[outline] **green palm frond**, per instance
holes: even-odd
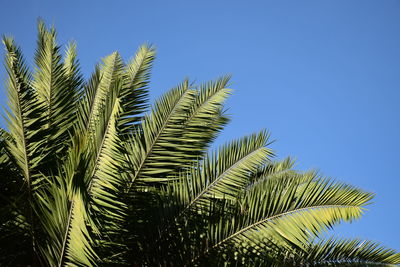
[[[40,209],[38,211],[41,217],[40,220],[46,233],[46,242],[41,246],[40,251],[49,266],[95,266],[98,258],[93,249],[93,241],[88,227],[87,208],[82,193],[77,187],[73,192],[68,188],[66,184],[59,184],[60,178],[51,183],[51,187],[39,194],[41,201]]]
[[[66,181],[72,184],[80,185],[79,193],[75,193],[76,189],[69,189],[72,199],[67,210],[68,218],[66,224],[72,226],[66,228],[63,237],[63,243],[61,255],[62,260],[66,256],[71,257],[71,260],[83,263],[93,261],[94,255],[93,248],[95,244],[90,236],[89,231],[99,234],[99,223],[95,215],[101,212],[104,217],[118,217],[116,211],[121,212],[122,202],[117,201],[115,193],[121,181],[118,168],[119,164],[118,160],[121,156],[115,152],[118,147],[116,128],[116,120],[120,110],[119,101],[119,95],[122,82],[122,62],[117,54],[115,53],[105,60],[105,65],[102,71],[102,77],[111,80],[106,86],[99,86],[97,90],[104,90],[94,95],[102,96],[103,100],[97,102],[98,108],[92,112],[99,112],[97,116],[88,121],[93,126],[89,125],[86,133],[84,132],[72,146],[69,159],[64,166],[71,166],[68,170],[60,171],[68,175]],[[81,168],[82,163],[73,159],[82,159],[86,167]],[[87,224],[91,226],[91,231],[87,229]],[[75,259],[76,255],[84,255]],[[81,203],[84,198],[85,202]]]
[[[8,130],[7,138],[4,139],[6,155],[9,159],[10,169],[14,174],[14,178],[20,186],[18,191],[14,191],[19,197],[6,198],[9,203],[11,217],[8,221],[8,226],[17,226],[14,233],[19,233],[22,225],[26,234],[22,239],[29,244],[32,244],[25,249],[25,256],[34,255],[38,248],[38,244],[35,236],[37,233],[37,219],[34,214],[35,198],[35,192],[41,186],[40,171],[40,167],[43,163],[44,155],[43,144],[44,144],[42,127],[44,123],[41,117],[43,109],[43,103],[37,100],[37,95],[31,85],[31,75],[24,61],[21,51],[14,43],[13,39],[9,38],[2,39],[6,49],[6,68],[8,76],[7,86],[8,100],[8,109],[6,109],[6,122]],[[8,227],[4,227],[4,230],[11,229]]]
[[[319,240],[305,245],[300,248],[293,248],[285,249],[276,245],[268,240],[264,240],[262,246],[237,253],[232,253],[228,252],[222,257],[213,259],[213,264],[223,265],[256,266],[306,266],[310,267],[317,266],[333,266],[356,267],[379,266],[397,266],[400,262],[400,254],[377,243],[372,241],[357,239],[340,239],[331,237],[331,238]]]
[[[180,170],[190,167],[194,161],[204,154],[204,151],[222,128],[228,120],[222,111],[224,101],[229,94],[229,89],[226,88],[230,78],[227,76],[219,79],[214,82],[207,83],[200,86],[199,90],[189,89],[189,82],[185,81],[165,95],[160,100],[156,102],[150,114],[145,117],[140,128],[142,132],[133,139],[130,144],[135,146],[129,147],[131,162],[134,170],[138,170],[132,179],[132,182],[138,178],[142,181],[162,181],[169,175],[174,175]],[[156,166],[151,167],[152,163]],[[142,151],[138,154],[136,151]]]
[[[93,266],[97,257],[93,250],[94,245],[91,236],[88,222],[90,218],[88,212],[88,203],[86,199],[84,176],[82,175],[88,167],[89,157],[87,147],[83,138],[77,138],[73,140],[72,145],[64,162],[60,167],[59,174],[43,178],[48,180],[48,186],[37,191],[37,207],[35,210],[37,214],[43,230],[43,240],[40,245],[40,253],[48,266],[64,266],[68,265],[79,266]]]
[[[97,92],[101,79],[100,64],[97,64],[94,69],[93,73],[88,81],[84,83],[82,93],[80,100],[77,104],[78,108],[77,116],[78,116],[75,126],[76,127],[75,131],[77,132],[84,133],[88,132],[89,126],[89,122],[93,112],[93,106],[95,101],[96,95],[99,99],[99,93]]]
[[[264,131],[231,142],[223,146],[204,160],[201,164],[181,174],[180,178],[172,182],[172,187],[167,190],[172,190],[162,202],[163,206],[159,226],[160,234],[156,242],[162,242],[163,239],[168,238],[168,232],[178,227],[189,233],[188,229],[181,225],[183,219],[190,220],[191,217],[196,217],[197,212],[205,212],[216,201],[223,201],[228,200],[234,202],[249,182],[250,177],[264,164],[268,162],[272,154],[271,150],[267,148],[269,135]]]
[[[70,209],[71,212],[69,216],[71,217],[69,227],[69,234],[68,245],[66,248],[66,255],[65,253],[66,260],[62,259],[59,263],[59,266],[63,266],[63,262],[66,262],[65,266],[97,266],[96,262],[100,262],[100,261],[95,252],[92,245],[93,241],[90,235],[91,235],[87,225],[88,220],[86,210],[86,206],[87,204],[81,196],[80,192],[76,192],[73,197],[71,203],[72,207]]]
[[[184,126],[183,139],[193,143],[192,152],[194,157],[199,156],[197,157],[203,156],[205,150],[211,143],[227,123],[230,119],[224,114],[223,105],[229,95],[231,90],[227,88],[231,76],[225,76],[213,81],[208,82],[199,86],[194,102],[186,120],[185,119]]]
[[[400,264],[400,253],[396,253],[393,249],[389,249],[375,242],[358,239],[345,239],[329,238],[327,239],[312,243],[304,248],[301,261],[308,263],[309,266],[392,266]]]
[[[264,164],[268,161],[273,154],[271,150],[267,148],[269,135],[264,130],[262,132],[248,136],[223,146],[216,152],[207,157],[202,161],[201,165],[184,174],[180,181],[176,183],[174,191],[178,193],[185,210],[196,207],[205,207],[209,205],[209,199],[226,199],[235,200],[241,190],[243,190],[248,183],[251,176]]]
[[[187,149],[185,140],[181,139],[183,128],[183,124],[190,109],[195,95],[195,91],[189,88],[189,83],[186,79],[183,83],[171,90],[157,101],[149,114],[145,116],[141,125],[141,134],[134,135],[132,136],[127,148],[129,159],[133,174],[131,175],[129,189],[138,179],[142,182],[155,182],[165,180],[167,175],[186,164],[191,163],[190,153],[190,149]]]
[[[153,179],[146,178],[146,181],[158,182],[174,178],[178,171],[190,168],[195,161],[203,154],[205,149],[223,126],[227,120],[221,111],[223,107],[223,103],[230,91],[226,87],[230,77],[223,77],[215,81],[200,86],[199,90],[194,90],[188,89],[188,81],[173,90],[183,90],[181,88],[186,87],[184,90],[190,90],[187,96],[183,95],[185,91],[180,91],[178,95],[173,91],[163,97],[155,106],[151,114],[146,117],[143,123],[143,137],[147,132],[154,131],[146,125],[161,127],[156,130],[160,129],[166,133],[160,133],[159,139],[147,139],[154,142],[154,146],[150,146],[160,157],[153,161],[159,163],[152,168],[162,172],[158,173],[150,174]],[[140,207],[140,203],[152,201],[139,191],[135,191],[134,195],[132,195],[131,204],[135,207]],[[154,214],[150,205],[149,210],[145,211],[139,208],[140,212],[134,210],[130,216],[136,218],[140,221],[147,221],[146,214]],[[136,144],[136,146],[130,148],[131,154],[138,156],[137,151],[142,151],[143,143],[147,140],[139,139],[140,135],[136,140],[130,144]],[[166,112],[159,113],[160,107],[164,107],[170,111],[171,124],[165,119],[160,116],[170,114]],[[146,230],[142,228],[143,224],[132,226],[139,234]],[[170,141],[163,141],[164,144],[171,144],[166,147],[158,145],[157,142],[173,137]],[[179,110],[186,115],[175,120],[176,114]],[[183,111],[181,106],[173,108],[174,103],[180,105],[184,104]],[[137,173],[137,177],[141,180],[144,176]],[[148,158],[149,163],[143,162],[143,167],[147,164],[152,164]],[[171,131],[171,136],[166,135],[167,131]],[[170,104],[161,104],[173,100]],[[182,101],[179,97],[186,98]],[[136,166],[141,166],[139,161]],[[178,104],[180,100],[183,104]],[[166,124],[157,124],[157,122]],[[154,154],[149,153],[151,157]],[[132,152],[136,151],[136,155]]]
[[[98,236],[101,232],[101,238],[97,238],[96,244],[88,239],[86,243],[86,249],[109,243],[100,241],[110,239],[110,233],[118,233],[119,226],[124,216],[124,204],[119,200],[120,196],[119,191],[123,183],[121,166],[125,166],[118,125],[121,119],[127,122],[134,122],[133,116],[142,113],[141,100],[135,98],[132,94],[139,96],[144,93],[148,70],[153,51],[142,47],[128,70],[130,75],[124,76],[124,65],[118,53],[114,53],[104,60],[104,64],[100,70],[100,79],[95,89],[92,106],[88,118],[88,124],[87,135],[82,136],[87,142],[87,151],[93,151],[88,156],[90,160],[82,176],[86,197],[91,203],[90,211],[86,211],[87,215],[83,218],[85,223],[90,223],[92,229]],[[81,206],[71,205],[69,213],[76,214],[75,209]],[[71,235],[69,243],[75,241],[71,232],[66,235]],[[130,125],[126,124],[124,129],[129,130]],[[123,112],[129,108],[131,113]],[[65,249],[71,249],[69,244]],[[130,80],[127,84],[127,76]],[[87,95],[87,99],[93,96]]]
[[[126,182],[121,174],[123,170],[122,167],[126,165],[120,138],[117,131],[117,121],[119,113],[121,109],[119,100],[115,99],[113,104],[107,104],[103,115],[99,123],[101,131],[97,132],[94,144],[97,146],[95,148],[91,147],[90,151],[97,151],[97,153],[91,156],[91,165],[86,169],[85,176],[85,181],[88,198],[91,202],[95,218],[98,222],[94,224],[99,228],[98,232],[105,236],[109,235],[108,229],[111,227],[111,232],[118,232],[119,226],[125,215],[125,205],[121,199],[121,191]]]
[[[299,247],[340,221],[351,221],[360,217],[364,210],[364,206],[368,204],[372,197],[372,193],[367,193],[345,184],[319,178],[315,173],[306,173],[299,176],[293,176],[289,174],[287,178],[273,179],[268,179],[248,190],[243,197],[239,200],[237,209],[233,217],[222,220],[216,224],[210,225],[209,236],[212,243],[211,248],[217,250],[234,245],[241,249],[257,249],[264,239],[271,240],[277,245],[289,249],[293,246]]]
[[[254,251],[246,253],[250,259],[244,260],[248,262],[253,261],[255,265],[264,266],[267,264],[273,266],[324,266],[373,266],[398,266],[400,263],[400,253],[396,253],[393,249],[389,249],[375,242],[366,240],[356,239],[344,239],[333,237],[325,239],[318,239],[306,244],[301,247],[284,250],[280,247],[274,246],[267,240],[263,242],[263,245],[270,248],[268,254],[263,250]]]
[[[66,86],[70,92],[70,96],[73,97],[74,102],[70,101],[71,105],[74,109],[73,111],[68,111],[73,119],[73,126],[76,126],[77,121],[79,117],[78,116],[79,104],[78,106],[79,101],[82,97],[83,93],[84,78],[80,71],[80,64],[77,58],[77,46],[75,42],[70,42],[67,46],[64,52],[64,60],[63,64],[65,79]],[[77,129],[74,127],[68,131],[73,135],[73,130]]]
[[[38,99],[44,104],[44,108],[42,116],[45,120],[45,130],[47,134],[46,144],[44,145],[45,149],[47,165],[42,171],[46,173],[50,170],[54,171],[53,167],[55,166],[54,160],[58,160],[56,155],[60,155],[60,151],[67,149],[71,128],[76,119],[76,101],[78,100],[80,83],[79,68],[74,58],[76,57],[73,44],[66,53],[65,66],[60,52],[60,48],[56,42],[56,32],[54,28],[49,30],[45,28],[44,21],[39,21],[38,34],[38,45],[35,56],[36,69],[33,77],[32,86],[37,94]]]
[[[43,107],[42,103],[36,99],[36,94],[31,85],[31,76],[24,62],[20,49],[14,45],[13,39],[5,38],[3,42],[6,48],[6,66],[9,79],[7,85],[8,99],[9,101],[6,119],[8,131],[12,137],[7,140],[7,149],[14,159],[16,163],[20,168],[29,188],[35,182],[32,177],[36,174],[34,169],[40,164],[43,159],[41,146],[44,142],[41,137],[43,133],[41,129],[43,122],[40,115]]]
[[[132,133],[134,129],[134,125],[138,123],[143,117],[143,112],[145,112],[148,106],[147,102],[148,98],[148,88],[152,66],[155,58],[155,50],[152,46],[143,45],[138,50],[136,54],[130,62],[125,67],[125,79],[121,94],[121,105],[122,111],[118,123],[119,135],[125,139],[128,137],[129,133]]]
[[[89,88],[94,90],[94,92],[86,92],[86,95],[90,98],[84,102],[89,102],[89,110],[85,110],[85,113],[88,114],[86,123],[87,127],[87,131],[91,134],[95,135],[97,124],[99,121],[106,106],[107,101],[112,98],[116,98],[115,97],[117,87],[119,89],[123,72],[123,63],[121,58],[117,52],[115,52],[103,59],[103,64],[100,69],[100,78],[95,88]]]
[[[81,88],[84,82],[83,77],[80,72],[80,67],[79,62],[77,58],[77,46],[75,42],[70,42],[65,50],[64,61],[63,65],[66,78],[67,87],[71,90],[75,92],[79,97],[81,93]],[[75,101],[74,106],[76,106],[76,102]]]

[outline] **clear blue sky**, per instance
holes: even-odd
[[[232,74],[234,93],[228,103],[233,120],[218,140],[220,142],[265,128],[271,131],[278,158],[291,155],[298,159],[298,169],[318,168],[323,174],[354,184],[378,195],[361,221],[340,226],[336,234],[377,240],[400,251],[399,208],[400,164],[400,0],[390,0],[272,1],[88,1],[68,1],[16,0],[2,1],[0,15],[0,34],[13,34],[31,63],[36,39],[36,19],[41,16],[48,24],[54,24],[58,30],[60,43],[64,44],[69,40],[76,39],[83,72],[87,77],[100,58],[117,49],[127,59],[133,55],[137,47],[144,42],[150,42],[158,46],[158,56],[153,73],[151,97],[155,98],[187,76],[198,81],[208,80],[226,73]],[[4,86],[0,86],[0,103],[5,104]],[[0,77],[4,81],[6,71],[2,67]]]

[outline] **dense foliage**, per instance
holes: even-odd
[[[8,103],[5,114],[7,126],[0,132],[0,266],[218,266],[228,265],[243,266],[300,265],[304,266],[325,265],[360,265],[365,266],[400,263],[400,255],[373,242],[358,240],[327,238],[325,232],[339,222],[358,219],[374,195],[349,185],[326,178],[313,171],[300,172],[293,168],[293,160],[274,161],[268,133],[263,131],[230,142],[213,151],[208,151],[210,145],[229,120],[224,110],[224,102],[229,95],[229,76],[196,86],[185,80],[148,107],[148,87],[155,51],[151,46],[141,46],[131,61],[125,63],[117,52],[106,57],[95,68],[89,80],[85,81],[79,69],[75,43],[70,43],[63,54],[56,42],[56,32],[40,22],[38,28],[38,38],[33,71],[25,64],[21,51],[11,38],[5,38]]]

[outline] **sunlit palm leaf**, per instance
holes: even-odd
[[[47,30],[43,21],[40,21],[38,28],[38,45],[35,56],[35,60],[36,66],[34,75],[32,85],[40,101],[45,104],[42,117],[45,121],[45,128],[47,135],[45,147],[47,166],[41,171],[48,174],[50,170],[54,171],[55,163],[61,150],[65,150],[69,144],[68,141],[70,137],[69,132],[75,120],[76,102],[78,99],[80,77],[79,70],[74,58],[74,51],[73,45],[67,53],[66,61],[67,65],[64,66],[60,52],[60,48],[56,42],[56,34],[55,29]]]
[[[5,38],[3,42],[6,48],[6,65],[9,79],[7,84],[8,100],[9,100],[6,120],[8,130],[12,138],[7,138],[7,149],[14,159],[16,163],[20,168],[29,188],[35,182],[32,177],[36,174],[34,170],[40,164],[43,159],[41,146],[44,142],[40,135],[44,133],[40,130],[43,124],[42,118],[40,117],[43,106],[36,98],[36,94],[31,85],[31,76],[23,60],[21,52],[19,48],[15,46],[13,40]]]
[[[151,69],[155,58],[155,49],[150,46],[143,45],[138,50],[136,54],[130,62],[126,65],[125,70],[124,84],[120,94],[121,108],[122,110],[118,122],[119,135],[125,139],[127,138],[128,134],[133,132],[135,124],[139,122],[148,106],[147,102],[148,100],[148,89]]]
[[[144,119],[141,125],[142,134],[133,135],[128,147],[129,159],[133,170],[133,174],[130,179],[130,188],[138,180],[145,182],[161,181],[165,180],[166,176],[186,163],[190,162],[190,158],[186,157],[191,154],[186,149],[186,140],[181,139],[183,128],[183,124],[189,111],[195,95],[194,90],[189,89],[189,82],[185,81],[180,85],[173,89],[156,102],[150,113]]]
[[[357,239],[342,239],[330,238],[328,239],[315,242],[304,248],[301,261],[307,263],[311,266],[391,266],[400,264],[400,254],[391,249],[386,248],[377,243],[369,241]]]
[[[234,244],[239,245],[240,249],[258,249],[263,240],[273,240],[277,246],[290,248],[291,246],[300,247],[309,240],[342,220],[349,221],[359,218],[363,212],[365,206],[372,199],[372,194],[364,192],[348,185],[318,178],[314,173],[308,173],[298,176],[293,176],[290,172],[286,178],[274,179],[268,179],[248,190],[242,200],[239,200],[237,215],[230,219],[221,221],[217,224],[210,227],[210,237],[214,244],[211,249],[217,249]]]
[[[201,165],[193,169],[182,177],[182,186],[178,182],[175,190],[179,190],[180,197],[185,205],[185,210],[196,207],[208,206],[208,200],[213,198],[234,200],[242,189],[247,185],[252,174],[256,173],[260,166],[266,163],[272,155],[272,151],[265,146],[268,144],[268,134],[264,131],[232,142],[222,147],[217,152],[204,159]]]
[[[187,118],[184,123],[184,130],[182,139],[192,143],[192,147],[191,149],[194,158],[202,156],[211,143],[217,135],[223,128],[230,119],[224,114],[223,105],[231,91],[227,88],[230,78],[229,76],[225,76],[216,80],[200,85],[196,93],[195,99],[190,110]]]

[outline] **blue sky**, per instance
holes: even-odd
[[[377,194],[374,203],[360,221],[338,227],[335,234],[382,241],[385,245],[400,250],[399,222],[400,178],[399,168],[400,134],[400,0],[370,1],[366,0],[304,1],[187,1],[71,1],[16,0],[1,2],[0,21],[0,33],[13,35],[24,51],[26,57],[31,64],[36,42],[36,19],[41,16],[48,24],[54,24],[58,30],[60,43],[65,44],[70,40],[76,40],[83,73],[88,76],[98,60],[117,49],[128,60],[141,43],[150,42],[158,47],[158,55],[153,72],[151,98],[155,98],[187,77],[200,82],[228,73],[233,75],[232,87],[235,91],[227,104],[233,120],[216,142],[220,143],[265,128],[269,130],[276,141],[272,146],[280,159],[288,155],[297,157],[299,169],[315,168],[325,175],[350,183]],[[5,105],[4,81],[0,88],[0,104]],[[1,81],[5,80],[5,71],[3,67],[0,71]]]

